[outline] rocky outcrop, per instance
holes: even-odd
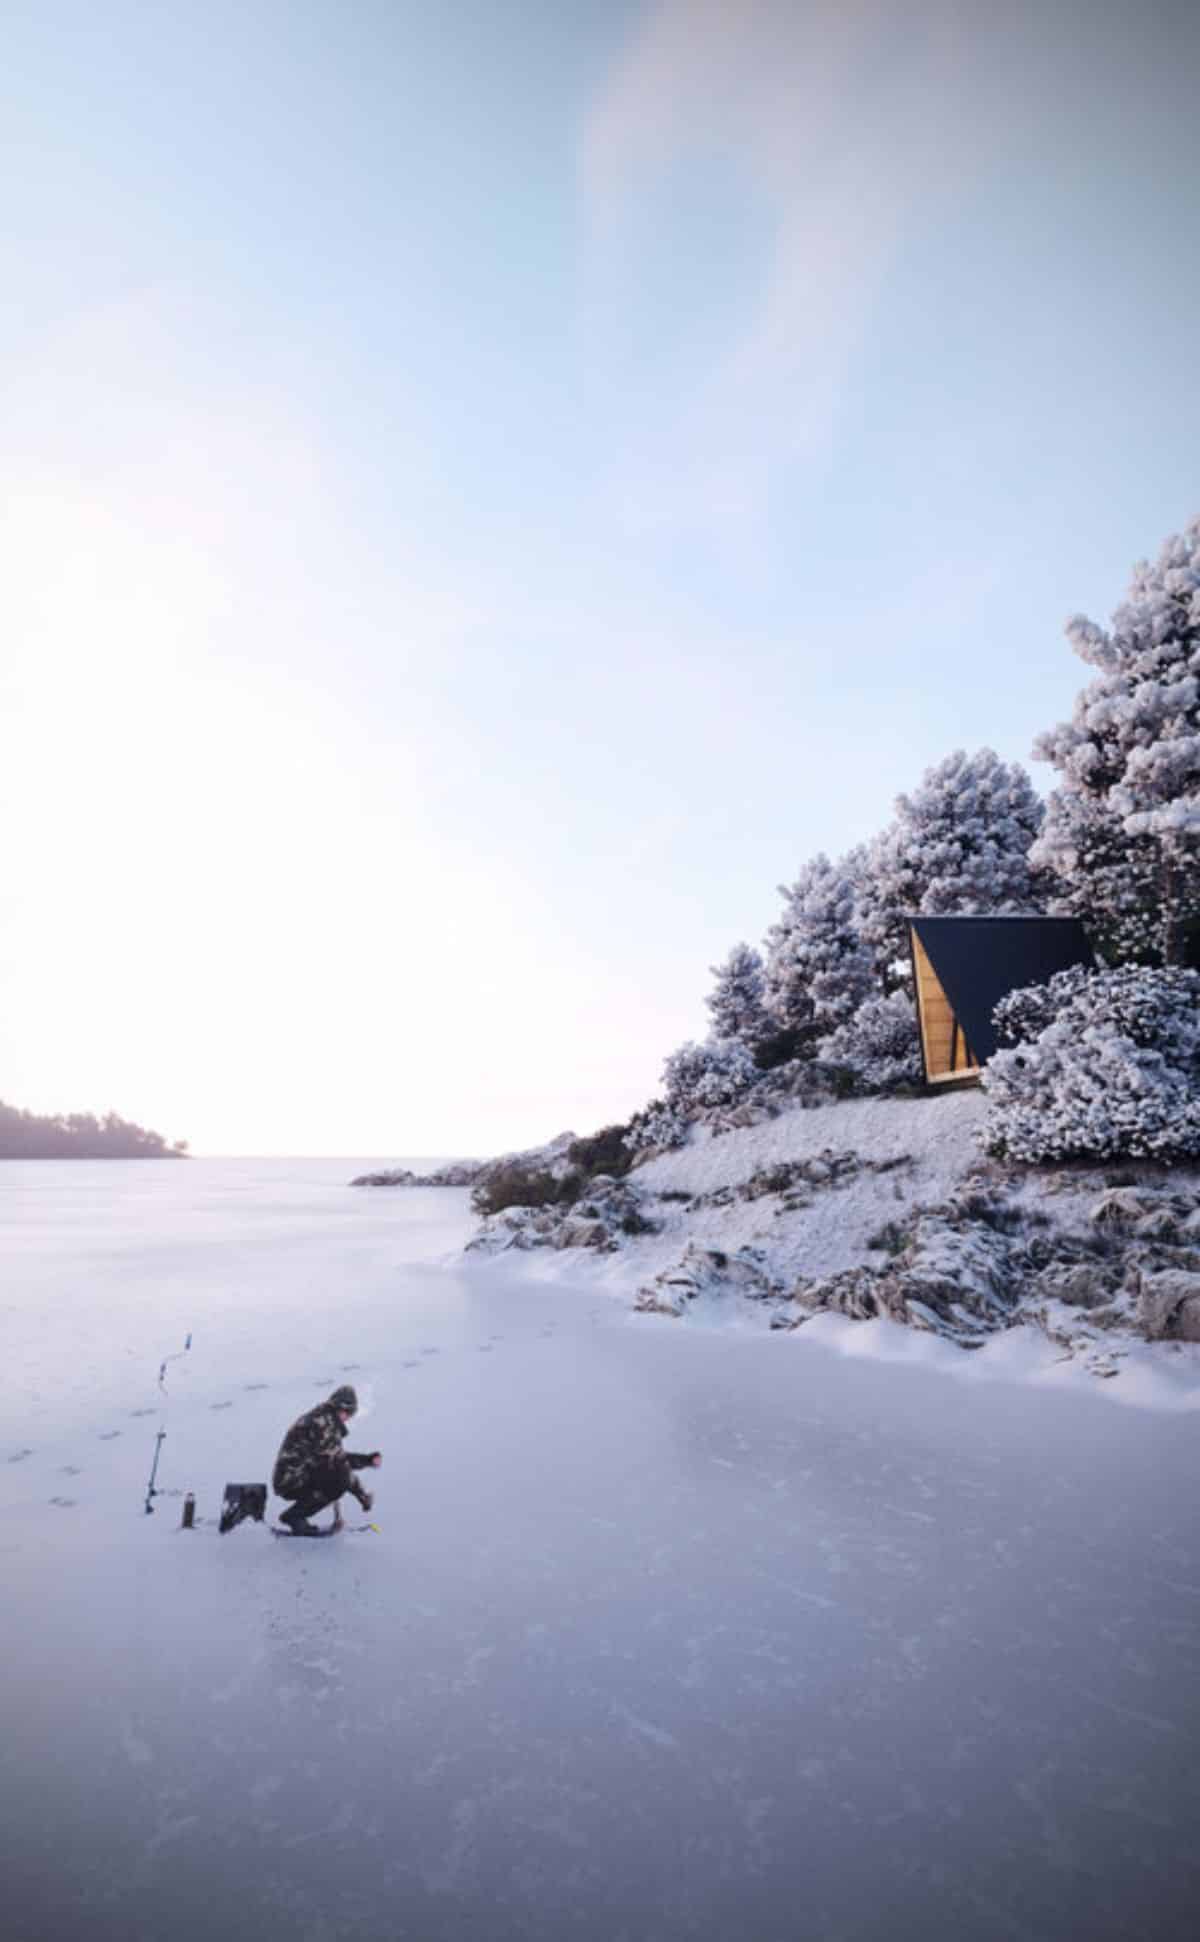
[[[877,1161],[850,1149],[837,1150],[826,1147],[820,1154],[759,1169],[741,1183],[727,1185],[692,1198],[691,1204],[694,1210],[719,1207],[778,1196],[780,1204],[773,1210],[777,1214],[795,1211],[810,1204],[815,1193],[822,1190],[844,1188],[863,1173],[884,1174],[908,1167],[912,1162],[907,1154]]]
[[[1136,1290],[1138,1324],[1148,1340],[1174,1339],[1195,1342],[1200,1341],[1200,1271],[1182,1268],[1169,1268],[1139,1274]]]
[[[879,1229],[872,1246],[887,1257],[785,1286],[772,1268],[770,1248],[743,1248],[734,1256],[692,1244],[679,1263],[640,1289],[634,1306],[640,1311],[687,1316],[701,1297],[747,1299],[772,1306],[771,1328],[794,1329],[824,1310],[858,1320],[882,1317],[940,1335],[964,1348],[979,1347],[991,1333],[1025,1322],[1038,1326],[1071,1354],[1084,1354],[1098,1375],[1113,1374],[1119,1336],[1181,1341],[1200,1341],[1200,1251],[1190,1196],[1161,1187],[1107,1188],[1079,1210],[1073,1228],[1026,1203],[1027,1173],[1001,1187],[966,1183],[944,1204],[909,1211]],[[762,1171],[737,1188],[722,1188],[691,1203],[709,1207],[776,1194],[783,1206],[861,1170],[861,1155],[825,1153],[818,1160]],[[1076,1173],[1071,1184],[1076,1197],[1087,1182]]]
[[[538,1207],[511,1206],[485,1219],[467,1251],[494,1254],[513,1248],[587,1249],[613,1253],[627,1237],[654,1231],[654,1224],[643,1214],[641,1194],[625,1180],[597,1174],[576,1202]]]
[[[657,1275],[651,1284],[640,1289],[634,1304],[636,1311],[680,1317],[702,1296],[720,1299],[740,1298],[762,1303],[779,1298],[784,1292],[781,1284],[772,1276],[764,1251],[746,1246],[730,1254],[691,1243],[678,1263]]]
[[[351,1186],[386,1187],[471,1187],[481,1178],[490,1163],[474,1161],[455,1161],[426,1174],[419,1174],[407,1169],[383,1170],[358,1176],[350,1182]]]
[[[966,1346],[982,1341],[988,1331],[1007,1325],[1017,1300],[1013,1241],[1001,1233],[944,1209],[919,1213],[894,1257],[884,1265],[869,1265],[798,1284],[792,1293],[794,1327],[819,1310],[831,1310],[859,1320],[882,1316],[925,1330],[937,1331]]]
[[[1093,1224],[1129,1228],[1160,1206],[1154,1195],[1141,1189],[1123,1187],[1110,1189],[1102,1193],[1090,1210],[1089,1217]],[[1073,1185],[1078,1189],[1077,1180]]]
[[[543,1146],[486,1160],[461,1160],[451,1162],[426,1174],[418,1174],[408,1169],[390,1169],[360,1175],[350,1182],[350,1186],[387,1187],[474,1187],[483,1183],[494,1174],[517,1167],[548,1172],[558,1177],[569,1169],[568,1150],[577,1137],[569,1130]]]
[[[970,1155],[970,1119],[948,1113],[946,1136],[955,1143],[954,1162],[931,1148],[927,1127],[881,1105],[795,1128],[797,1137],[739,1137],[734,1126],[755,1122],[769,1102],[757,1096],[725,1110],[729,1144],[700,1141],[696,1154],[665,1166],[586,1177],[608,1157],[566,1134],[543,1148],[490,1163],[474,1172],[477,1208],[487,1216],[471,1246],[478,1253],[532,1250],[609,1256],[661,1227],[664,1240],[639,1263],[637,1251],[614,1268],[641,1312],[684,1318],[740,1308],[776,1329],[798,1328],[823,1311],[863,1320],[881,1316],[970,1348],[1016,1324],[1031,1324],[1101,1374],[1111,1374],[1132,1341],[1200,1342],[1200,1168],[1144,1162],[1116,1167],[1060,1162],[1051,1169]],[[490,1174],[492,1212],[477,1183]],[[925,1204],[914,1199],[917,1181],[929,1179]],[[811,1267],[805,1268],[804,1247],[811,1235]]]
[[[1036,1294],[1044,1300],[1061,1302],[1068,1306],[1087,1311],[1100,1309],[1109,1303],[1114,1292],[1111,1273],[1097,1262],[1067,1262],[1053,1261],[1038,1273],[1035,1283]]]

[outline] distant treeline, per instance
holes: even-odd
[[[102,1119],[88,1113],[42,1116],[0,1102],[0,1159],[105,1158],[186,1158],[188,1141],[168,1143],[161,1135],[132,1123],[109,1111]]]

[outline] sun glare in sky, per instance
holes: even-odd
[[[1069,611],[1108,615],[1137,559],[1199,509],[1194,78],[1200,15],[1176,4],[979,8],[952,0],[459,6],[214,5],[151,11],[115,3],[9,9],[0,99],[5,136],[0,525],[5,621],[0,663],[0,1097],[37,1111],[114,1108],[206,1152],[425,1154],[492,1151],[622,1117],[653,1094],[664,1054],[704,1028],[708,969],[740,937],[757,944],[803,860],[869,838],[927,766],[959,746],[1022,761],[1086,678],[1060,631]]]

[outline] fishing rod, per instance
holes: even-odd
[[[160,1425],[156,1437],[156,1443],[152,1467],[149,1478],[144,1509],[146,1514],[153,1514],[154,1507],[153,1498],[162,1493],[155,1486],[162,1444],[166,1436],[166,1430]],[[181,1358],[190,1351],[192,1344],[192,1333],[188,1331],[183,1349],[163,1359],[159,1369],[158,1386],[164,1397],[169,1397],[166,1382],[166,1372],[169,1364]]]

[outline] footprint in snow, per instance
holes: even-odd
[[[81,1467],[67,1464],[60,1467],[60,1474],[71,1476],[82,1474]]]
[[[490,1342],[477,1345],[478,1351],[482,1353],[493,1352],[493,1344]]]
[[[341,1365],[341,1370],[345,1373],[354,1372],[360,1370],[362,1366],[356,1362]]]
[[[150,1406],[133,1410],[128,1413],[131,1418],[142,1418],[153,1415],[157,1412],[153,1406]]]
[[[435,1346],[423,1346],[420,1351],[421,1356],[434,1356],[441,1352],[439,1348]]]
[[[409,1359],[402,1362],[402,1367],[409,1369],[415,1368],[419,1366],[419,1361],[415,1359]]]
[[[7,1461],[14,1464],[25,1460],[34,1454],[34,1450],[27,1448],[22,1448],[9,1456]]]
[[[250,1393],[264,1391],[268,1388],[268,1384],[264,1382],[254,1382],[243,1385],[243,1392]]]
[[[217,1402],[210,1405],[211,1411],[220,1411],[228,1409],[233,1406],[231,1401],[225,1401]]]
[[[75,1506],[77,1501],[73,1498],[62,1496],[54,1496],[48,1501],[54,1506],[66,1508]]]
[[[98,1440],[109,1441],[119,1438],[122,1432],[115,1429],[109,1432],[99,1433]]]

